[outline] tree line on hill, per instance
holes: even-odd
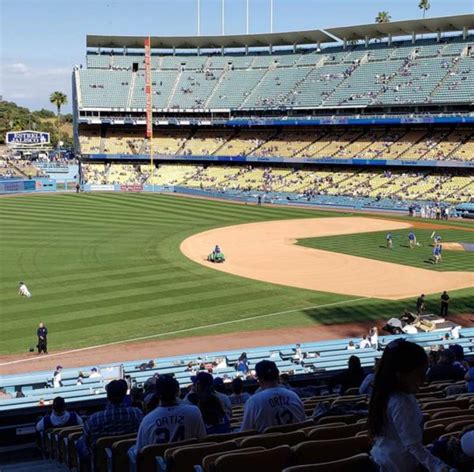
[[[45,132],[50,132],[51,144],[55,147],[61,140],[66,147],[72,145],[73,138],[72,135],[72,114],[58,115],[51,111],[46,109],[32,111],[27,108],[18,106],[17,103],[0,100],[0,144],[5,144],[6,137],[6,133],[10,131],[33,130]]]

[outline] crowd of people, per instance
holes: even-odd
[[[271,426],[304,422],[307,418],[302,398],[303,389],[291,386],[288,376],[281,375],[275,363],[269,360],[257,362],[255,370],[259,388],[252,394],[246,392],[241,377],[232,381],[230,395],[221,379],[203,370],[193,377],[193,384],[185,392],[181,392],[177,381],[170,375],[155,375],[146,382],[143,390],[129,387],[124,380],[113,380],[106,386],[108,402],[106,408],[83,419],[75,412],[67,410],[64,399],[59,396],[54,400],[51,413],[44,416],[37,424],[38,432],[60,426],[83,425],[83,433],[77,444],[78,455],[84,460],[89,459],[99,437],[137,433],[137,439],[129,454],[135,455],[144,447],[151,444],[172,443],[192,438],[204,439],[211,434],[223,434],[231,432],[232,406],[243,405],[243,415],[239,431],[254,430],[260,433]],[[403,339],[397,339],[386,346],[373,371],[366,373],[361,367],[359,358],[354,355],[349,358],[348,369],[329,379],[328,388],[337,390],[341,395],[354,388],[368,397],[368,410],[360,409],[360,414],[367,419],[367,430],[373,444],[371,452],[372,460],[384,471],[414,471],[421,465],[432,471],[448,471],[460,464],[474,464],[472,428],[462,432],[456,443],[463,455],[455,460],[448,454],[455,438],[448,443],[444,440],[436,441],[433,449],[423,445],[423,423],[422,412],[415,395],[426,380],[453,382],[446,389],[455,389],[459,394],[461,385],[456,380],[466,379],[465,391],[474,392],[474,370],[463,358],[462,351],[452,346],[435,356],[432,350],[428,356],[422,347]],[[248,366],[244,353],[239,360],[238,368],[245,372]],[[325,406],[318,404],[312,416],[316,418]],[[302,356],[301,346],[296,345],[295,356]],[[372,339],[378,334],[372,330]]]

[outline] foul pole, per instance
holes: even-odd
[[[151,65],[151,41],[149,36],[144,40],[145,56],[145,83],[146,105],[146,137],[149,141],[150,149],[150,163],[153,173],[153,151],[152,142],[153,134],[152,95]]]

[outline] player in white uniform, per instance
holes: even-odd
[[[306,418],[303,403],[297,394],[279,385],[279,371],[275,363],[271,361],[264,360],[256,364],[256,374],[262,391],[256,393],[245,403],[243,420],[241,430],[255,429],[262,433],[267,427],[278,425],[283,425],[305,421]]]
[[[201,439],[206,436],[206,431],[201,413],[198,407],[180,402],[178,397],[179,393],[179,384],[174,378],[167,376],[162,376],[157,380],[156,387],[156,394],[160,401],[159,406],[145,416],[140,426],[138,433],[135,453],[147,445],[174,442],[192,438]]]
[[[19,285],[18,295],[23,296],[30,298],[32,296],[25,283],[24,282],[20,282]]]

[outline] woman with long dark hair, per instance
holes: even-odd
[[[214,391],[207,389],[198,393],[197,398],[198,398],[197,405],[201,412],[204,422],[207,434],[216,434],[229,433],[231,429],[229,419],[225,412],[224,408],[221,401]]]
[[[373,459],[380,466],[380,472],[416,472],[422,464],[429,472],[439,472],[450,471],[449,467],[432,454],[423,444],[422,440],[423,434],[422,413],[416,399],[415,395],[424,380],[428,364],[428,358],[423,348],[418,345],[402,339],[398,339],[390,343],[385,349],[375,376],[373,390],[369,406],[368,429],[374,443],[371,453]]]

